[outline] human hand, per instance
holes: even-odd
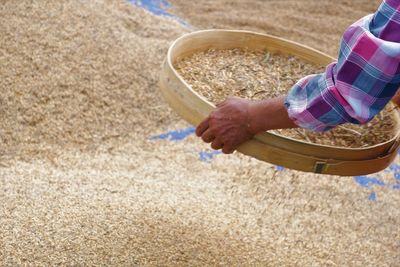
[[[250,109],[253,104],[252,101],[235,97],[230,97],[218,105],[217,106],[216,110],[211,113],[208,117],[199,124],[196,130],[196,135],[202,138],[204,142],[211,143],[211,147],[216,150],[222,148],[223,153],[228,154],[233,153],[236,148],[241,144],[250,139],[255,135],[250,126]]]

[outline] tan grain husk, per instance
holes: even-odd
[[[0,3],[0,148],[0,266],[314,266],[394,266],[398,263],[400,211],[400,195],[387,187],[361,188],[352,179],[306,174],[288,170],[279,173],[274,166],[240,155],[218,156],[210,163],[199,161],[198,153],[209,148],[193,136],[181,142],[147,141],[148,136],[187,126],[167,106],[157,88],[158,73],[170,42],[187,30],[168,19],[157,18],[120,0],[81,1],[77,0],[51,1],[5,0]],[[236,5],[242,5],[243,15],[250,11],[243,1],[232,1],[223,8],[224,16],[231,16],[232,27],[236,27]],[[342,7],[348,17],[357,17],[364,1],[354,0]],[[266,5],[252,11],[261,18],[274,6],[288,1],[261,1]],[[221,1],[186,1],[192,8],[215,7]],[[388,184],[393,183],[392,172],[375,175]],[[335,13],[339,5],[332,1],[326,1],[327,13]],[[344,17],[327,15],[322,23],[333,24]],[[299,14],[291,0],[286,9],[287,14]],[[302,25],[288,24],[287,28],[302,34]],[[372,202],[367,199],[372,189],[377,195],[377,202]],[[281,16],[278,11],[268,15],[268,22]],[[296,1],[297,5],[309,6],[310,1]],[[302,16],[315,14],[313,10],[305,9]],[[208,24],[216,22],[210,17]],[[277,18],[276,27],[281,25]]]

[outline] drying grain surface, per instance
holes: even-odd
[[[166,105],[158,91],[157,83],[159,69],[170,42],[186,30],[170,20],[155,17],[120,0],[81,1],[77,0],[52,1],[2,0],[0,6],[0,137],[0,266],[247,266],[396,266],[399,261],[400,193],[385,186],[360,187],[349,178],[321,176],[285,170],[277,171],[275,167],[238,154],[226,156],[218,155],[211,163],[198,160],[200,151],[207,151],[208,146],[192,136],[181,142],[148,141],[148,136],[187,126]],[[393,183],[392,173],[381,172],[378,177],[387,184]],[[360,2],[351,0],[347,13],[352,17]],[[240,1],[231,1],[225,12],[231,12]],[[376,194],[377,202],[367,200],[372,189]],[[298,10],[286,10],[294,15]],[[258,14],[266,14],[261,7]]]
[[[198,52],[179,60],[174,64],[177,71],[192,88],[214,104],[218,104],[230,96],[234,96],[254,100],[258,100],[286,95],[288,91],[297,81],[305,76],[322,72],[325,68],[305,62],[296,57],[272,54],[267,51],[253,51],[246,49],[226,49],[220,50],[210,49],[205,51]],[[392,139],[396,133],[395,121],[389,110],[393,109],[389,106],[368,124],[362,125],[346,124],[324,133],[317,133],[301,129],[287,129],[270,131],[292,138],[313,143],[334,146],[358,148],[376,145]]]
[[[397,191],[374,187],[378,199],[375,203],[368,200],[369,189],[358,186],[351,179],[298,173],[287,170],[280,172],[275,167],[238,154],[218,157],[210,163],[199,161],[196,151],[207,147],[197,143],[197,139],[191,137],[181,143],[159,142],[129,143],[111,152],[101,151],[93,155],[85,153],[63,153],[54,163],[37,160],[30,162],[19,162],[11,166],[0,168],[2,211],[0,219],[1,257],[0,266],[28,265],[39,266],[70,265],[139,266],[314,266],[395,266],[399,260],[399,209],[400,197]],[[392,178],[383,172],[379,178],[389,183]]]
[[[351,24],[366,15],[374,12],[382,1],[380,0],[339,0],[335,1],[325,0],[253,0],[249,1],[229,0],[203,0],[199,1],[171,0],[172,6],[170,11],[183,18],[198,29],[220,29],[249,30],[264,33],[266,33],[296,41],[309,46],[313,47],[336,57],[338,52],[338,46],[344,30]]]
[[[51,147],[58,146],[60,150],[69,147],[77,147],[81,149],[90,150],[104,144],[110,145],[123,139],[132,138],[137,134],[144,135],[148,134],[154,129],[175,120],[161,98],[157,86],[159,66],[167,50],[169,42],[186,31],[176,23],[151,16],[141,9],[135,8],[124,1],[41,1],[8,1],[0,5],[0,141],[0,157],[14,158],[19,157],[26,159],[37,156],[50,157],[55,150]]]

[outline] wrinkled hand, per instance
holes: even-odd
[[[219,104],[218,103],[216,110],[211,113],[206,119],[199,124],[196,130],[196,135],[202,138],[204,142],[211,143],[211,147],[216,150],[222,148],[223,153],[228,154],[233,153],[237,147],[246,141],[252,138],[255,134],[250,128],[250,115],[249,115],[252,101],[235,97],[231,97]]]

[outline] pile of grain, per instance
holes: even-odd
[[[219,29],[250,30],[258,32],[263,32],[296,41],[318,49],[336,57],[338,52],[338,45],[344,30],[351,24],[367,14],[375,12],[382,0],[338,0],[334,2],[325,0],[268,1],[264,0],[239,1],[237,0],[220,0],[216,1],[208,0],[195,1],[179,0],[170,0],[173,5],[170,10],[176,14],[183,17],[192,25],[205,29]]]
[[[181,59],[175,63],[175,67],[182,76],[192,87],[196,91],[215,104],[222,102],[227,96],[235,96],[255,100],[270,98],[286,94],[291,87],[300,79],[307,75],[323,72],[323,68],[303,61],[295,57],[270,54],[268,51],[252,51],[245,49],[233,49],[219,50],[212,49],[200,52]],[[370,122],[364,125],[345,124],[325,133],[316,133],[302,129],[294,129],[276,130],[272,132],[300,140],[319,144],[346,147],[366,147],[384,142],[394,137],[395,131],[395,125],[388,107]]]
[[[147,141],[148,135],[186,127],[171,111],[158,92],[158,73],[170,41],[186,30],[172,21],[155,17],[120,0],[98,0],[94,1],[6,0],[0,4],[0,139],[0,266],[292,266],[345,266],[350,264],[364,266],[397,266],[399,253],[400,193],[385,187],[375,187],[377,202],[367,200],[370,188],[360,187],[350,179],[304,174],[289,170],[277,171],[275,167],[240,154],[217,156],[211,163],[199,161],[199,152],[210,148],[194,135],[181,142]],[[234,0],[223,11],[234,19],[237,5],[245,3],[250,9],[253,1]],[[352,17],[363,0],[347,1],[351,6],[342,13]],[[207,7],[224,1],[185,1]],[[381,173],[379,178],[389,184],[393,179],[390,173]],[[262,18],[270,8],[252,9]],[[323,19],[333,24],[340,18],[328,16]],[[312,18],[314,9],[306,9],[303,15]],[[291,18],[298,14],[298,9],[287,10]],[[326,1],[334,11],[338,7],[335,1]],[[300,0],[304,5],[311,1]],[[14,156],[25,160],[10,159]]]
[[[377,195],[377,203],[367,200],[369,189],[360,187],[350,179],[309,174],[301,174],[287,170],[280,172],[272,166],[240,154],[216,157],[211,163],[200,162],[195,152],[208,146],[200,145],[197,138],[192,137],[182,142],[173,143],[167,142],[154,144],[150,142],[134,141],[111,153],[107,151],[94,155],[83,153],[61,155],[55,165],[47,161],[17,162],[14,166],[0,168],[1,186],[0,230],[0,266],[292,266],[347,266],[349,262],[357,262],[359,266],[397,266],[400,232],[398,232],[400,193],[380,187],[373,188]],[[391,182],[389,173],[382,173],[381,180]]]
[[[121,141],[146,135],[163,125],[177,120],[164,103],[157,87],[159,67],[165,55],[169,42],[185,32],[183,28],[172,20],[163,20],[150,15],[143,10],[134,7],[125,1],[60,1],[43,0],[39,1],[7,1],[0,6],[0,158],[21,158],[28,159],[41,155],[47,157],[56,150],[51,147],[68,148],[93,149],[106,144],[110,146]]]
[[[214,103],[222,102],[228,95],[232,95],[244,98],[253,99],[263,99],[270,97],[278,96],[285,93],[290,87],[307,73],[317,73],[323,71],[323,68],[310,64],[304,62],[295,57],[283,57],[272,54],[267,51],[252,51],[245,49],[235,49],[219,50],[211,49],[206,51],[196,53],[190,56],[177,61],[175,66],[178,71],[191,86],[198,92]]]

